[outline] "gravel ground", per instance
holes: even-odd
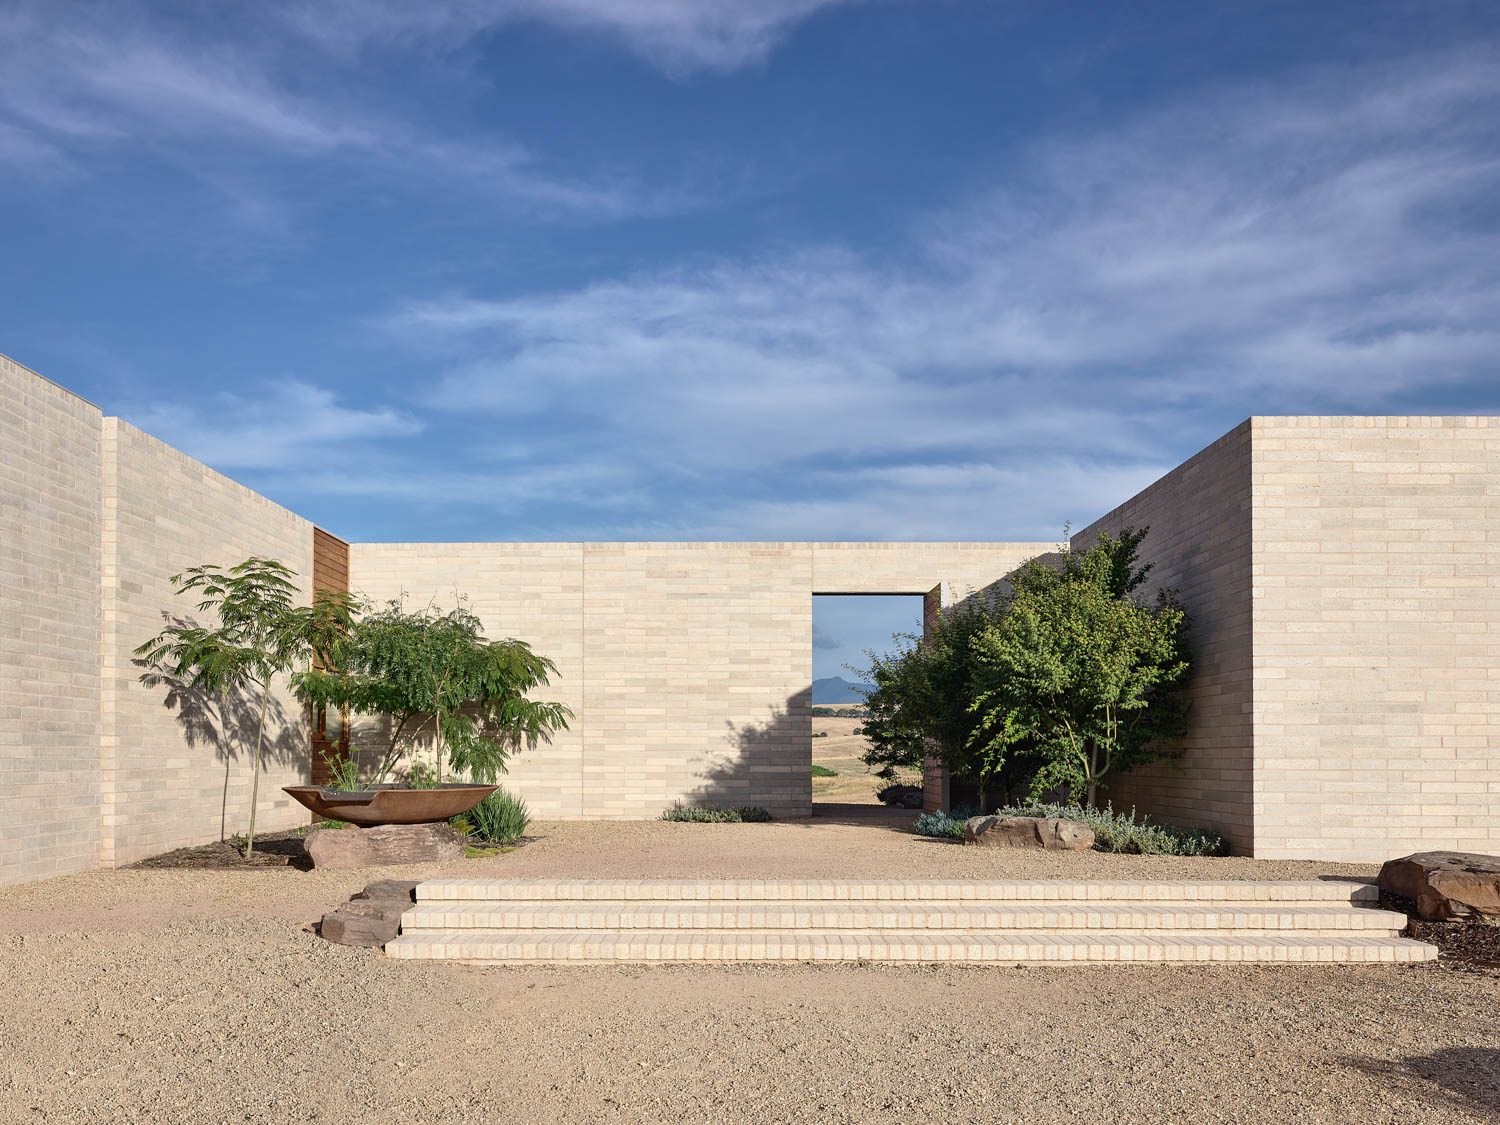
[[[301,927],[371,878],[445,874],[674,875],[1290,878],[1373,873],[1346,865],[983,852],[926,841],[852,815],[848,824],[696,825],[581,823],[536,826],[540,840],[497,859],[359,872],[137,870],[93,873],[1,890],[0,1122],[127,1122],[656,1121],[1011,1121],[1036,1117],[1202,1121],[1424,1122],[1493,1120],[1500,1115],[1500,972],[1446,966],[1045,968],[817,967],[490,968],[385,960],[380,953],[328,945]]]

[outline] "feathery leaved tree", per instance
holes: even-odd
[[[198,596],[197,611],[215,616],[218,625],[172,624],[133,651],[150,667],[201,691],[221,696],[238,690],[258,690],[260,701],[254,752],[246,856],[253,855],[258,791],[267,711],[274,676],[289,672],[320,650],[326,651],[349,624],[349,604],[345,595],[320,596],[313,606],[299,606],[295,572],[275,559],[254,556],[230,568],[206,563],[170,577],[177,594]]]
[[[1061,786],[1093,806],[1106,778],[1145,762],[1175,759],[1182,752],[1172,744],[1186,730],[1187,704],[1182,689],[1189,667],[1186,652],[1187,615],[1165,589],[1150,603],[1135,595],[1152,567],[1138,564],[1138,549],[1147,529],[1125,529],[1118,538],[1105,534],[1087,551],[1066,553],[1060,568],[1035,559],[1011,577],[1011,591],[1004,614],[972,638],[977,687],[972,708],[981,728],[974,738],[980,751],[993,761],[1020,747],[1044,761],[1032,784],[1036,794]]]
[[[300,697],[314,705],[347,707],[356,714],[388,717],[390,733],[373,778],[378,783],[425,738],[434,741],[438,782],[445,768],[487,784],[506,771],[506,760],[515,749],[531,745],[566,726],[573,713],[563,704],[530,700],[525,693],[547,684],[556,666],[518,639],[487,640],[481,621],[460,602],[457,608],[443,613],[433,607],[411,612],[398,601],[358,618],[319,659],[319,666],[298,674],[292,682]]]

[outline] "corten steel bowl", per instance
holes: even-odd
[[[472,809],[499,787],[456,782],[433,789],[413,789],[391,785],[378,785],[352,792],[317,786],[289,786],[282,789],[319,816],[367,827],[389,824],[412,824],[444,821]]]

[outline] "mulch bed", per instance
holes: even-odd
[[[305,831],[288,830],[257,836],[254,853],[247,859],[240,844],[232,840],[223,840],[193,847],[181,848],[142,860],[128,866],[134,869],[250,869],[291,866],[303,870],[311,870],[311,862],[304,849]]]
[[[1419,918],[1413,901],[1382,891],[1380,904],[1386,909],[1406,914],[1409,920],[1404,935],[1436,946],[1440,949],[1439,965],[1463,971],[1475,971],[1500,977],[1500,924],[1482,922],[1442,921],[1427,921]]]
[[[241,845],[232,840],[218,841],[193,847],[181,848],[129,864],[128,869],[232,869],[247,870],[291,867],[298,870],[312,870],[312,863],[305,850],[305,830],[293,830],[257,835],[254,854],[247,858]],[[506,853],[541,837],[523,836],[503,846]],[[499,849],[501,845],[470,840],[471,846]]]

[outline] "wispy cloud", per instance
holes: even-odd
[[[818,537],[835,533],[881,537],[1053,533],[1063,518],[1087,519],[1248,413],[1382,411],[1401,394],[1450,391],[1490,379],[1500,346],[1500,237],[1484,209],[1500,187],[1500,59],[1477,54],[1431,58],[1222,91],[1187,108],[1149,115],[1109,134],[1051,140],[1008,171],[1005,185],[928,219],[911,232],[906,255],[871,258],[846,247],[662,269],[543,296],[495,301],[468,296],[415,300],[386,322],[394,337],[449,364],[438,399],[452,409],[565,421],[544,458],[565,459],[578,434],[652,492],[659,513],[683,480],[699,481],[700,506],[677,514],[704,534]]]
[[[451,28],[450,46],[518,18],[549,19],[550,6],[485,9],[485,5],[271,5],[218,10],[212,20],[176,19],[137,4],[97,5],[70,0],[24,1],[0,15],[0,148],[14,171],[88,173],[99,158],[124,154],[166,161],[225,193],[230,212],[250,216],[276,211],[268,199],[245,206],[250,184],[269,177],[237,177],[240,168],[277,160],[311,162],[386,190],[423,195],[467,192],[524,203],[543,216],[600,219],[667,213],[692,196],[664,185],[649,190],[615,175],[568,174],[549,167],[545,158],[504,135],[503,125],[451,134],[427,107],[404,103],[393,93],[387,68],[336,48],[342,44],[341,28],[411,54],[422,46],[424,32]],[[586,25],[588,5],[561,5],[553,22]],[[603,24],[635,24],[636,17],[607,20]]]
[[[679,75],[704,70],[724,72],[762,61],[791,28],[821,10],[852,3],[858,0],[436,0],[418,5],[401,0],[343,0],[337,3],[308,0],[287,5],[282,12],[303,32],[334,49],[351,50],[375,43],[418,39],[450,47],[467,41],[476,35],[519,22],[541,23],[611,39],[665,70]]]
[[[278,380],[251,391],[218,394],[195,406],[153,401],[120,411],[126,420],[200,460],[224,470],[249,469],[317,473],[337,464],[345,474],[358,478],[358,460],[351,462],[351,454],[379,440],[415,436],[424,424],[411,415],[388,407],[362,408],[341,404],[334,392],[296,380]]]

